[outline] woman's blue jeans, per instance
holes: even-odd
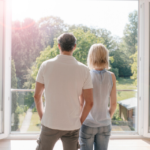
[[[93,144],[94,146],[94,150],[107,150],[110,136],[111,132],[111,125],[101,127],[93,128],[95,127],[90,127],[83,125],[82,126],[80,130],[79,136],[80,146],[80,150],[93,150]]]

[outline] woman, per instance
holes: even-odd
[[[114,74],[113,73],[105,70],[109,68],[109,55],[108,51],[103,44],[95,44],[93,45],[92,45],[89,51],[88,58],[88,65],[91,70],[90,72],[91,74],[93,85],[93,99],[94,103],[93,107],[90,112],[83,124],[80,130],[79,140],[80,142],[81,150],[93,150],[93,144],[94,146],[94,150],[107,150],[108,146],[109,139],[111,132],[111,118],[112,118],[116,108],[117,103],[116,96],[116,79]],[[83,96],[81,96],[80,99],[80,103],[83,104],[84,102]]]

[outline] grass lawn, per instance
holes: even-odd
[[[127,91],[118,91],[117,94],[117,101],[128,99],[134,97],[136,97],[137,93],[138,92],[130,91],[125,92]]]
[[[19,130],[21,128],[23,121],[25,117],[26,113],[22,113],[24,114],[19,114]]]
[[[40,122],[39,117],[37,112],[33,112],[31,119],[30,125],[28,129],[28,132],[33,132],[40,131]]]
[[[137,89],[137,88],[134,83],[135,80],[134,79],[126,78],[120,78],[118,79],[117,80],[117,89],[120,90],[130,90]]]
[[[130,90],[137,89],[137,88],[134,84],[134,79],[126,78],[119,78],[117,81],[117,89],[120,90]],[[132,91],[118,91],[117,94],[117,101],[124,100],[132,97],[136,97],[137,93],[138,92]]]

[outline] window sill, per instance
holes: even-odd
[[[144,139],[144,137],[137,134],[137,132],[126,132],[128,133],[120,132],[121,133],[116,132],[112,132],[110,139]],[[40,133],[36,133],[36,134],[34,133],[32,134],[11,134],[5,139],[14,140],[37,140],[39,136]]]

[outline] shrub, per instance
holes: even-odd
[[[19,114],[21,114],[27,111],[29,107],[26,105],[20,105],[20,107],[17,103],[17,108],[15,112]]]
[[[32,112],[37,112],[37,110],[35,106],[32,110]]]
[[[115,74],[116,78],[117,80],[119,76],[119,73],[118,68],[111,68],[109,71],[113,72]]]

